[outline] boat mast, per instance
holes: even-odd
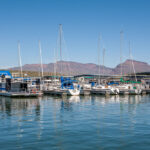
[[[56,71],[57,69],[56,68],[57,62],[56,55],[56,51],[54,47],[54,83],[56,80]]]
[[[99,69],[98,67],[99,80],[99,84],[100,82],[100,37],[99,35],[98,44],[98,65]]]
[[[59,42],[60,46],[60,74],[62,74],[62,24],[60,24],[59,27],[59,34],[60,38],[59,40],[60,44]]]
[[[132,68],[132,64],[131,51],[131,45],[130,44],[131,44],[129,40],[129,54],[130,65],[130,69],[129,72],[131,77]]]
[[[123,75],[122,66],[122,47],[123,43],[122,45],[123,37],[123,31],[120,31],[120,59],[121,71],[120,69],[121,73],[121,77]]]
[[[133,70],[134,72],[135,80],[137,83],[136,71],[135,73],[135,68],[132,55],[131,52],[131,47],[129,42],[130,55],[132,63]]]
[[[43,67],[42,58],[42,54],[41,43],[39,39],[39,48],[40,56],[40,60],[41,72],[42,78],[43,76]]]
[[[103,50],[103,76],[104,74],[104,64],[105,52],[106,51],[104,47]]]
[[[23,77],[22,70],[22,62],[21,58],[20,45],[20,41],[18,41],[18,52],[19,60],[20,72],[20,76]]]

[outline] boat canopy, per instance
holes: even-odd
[[[119,83],[114,81],[110,82],[106,85],[119,85]]]
[[[10,72],[11,71],[6,70],[2,70],[1,72],[0,70],[0,77],[1,77],[5,76],[4,77],[8,76],[8,77],[12,78],[12,76]]]
[[[61,76],[60,80],[61,78],[61,88],[64,89],[64,88],[67,89],[74,89],[73,82],[76,82],[76,80],[71,80],[69,77],[65,78]]]
[[[122,78],[121,77],[120,82],[127,83],[136,83],[140,84],[142,82],[138,81],[129,81],[131,80],[127,81],[126,81]]]

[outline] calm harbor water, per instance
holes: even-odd
[[[97,149],[100,150],[111,149],[118,150],[150,150],[150,95],[144,96],[114,96],[108,97],[98,96],[76,97],[61,98],[59,97],[46,96],[42,98],[33,99],[15,99],[0,97],[0,150],[34,150],[32,149],[41,150],[88,150],[86,149],[93,150]]]

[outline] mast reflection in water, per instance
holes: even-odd
[[[7,149],[15,150],[17,149],[21,150],[30,149],[62,149],[66,150],[75,149],[135,149],[150,149],[150,118],[149,120],[150,112],[150,95],[143,96],[139,95],[133,96],[125,95],[127,96],[111,96],[107,97],[101,96],[86,96],[62,97],[64,98],[58,97],[46,96],[42,98],[34,99],[19,99],[0,97],[0,129],[1,133],[0,140],[0,149],[4,150]]]

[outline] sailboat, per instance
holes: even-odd
[[[65,90],[67,93],[67,95],[76,96],[80,95],[80,90],[79,85],[76,84],[75,81],[68,77],[66,78],[62,76],[60,77],[61,85],[61,90]],[[62,24],[60,24],[59,27],[59,37],[60,51],[60,64],[61,62],[60,67],[61,67],[60,70],[61,76],[62,74],[62,35],[63,31],[62,28]]]
[[[57,66],[57,50],[54,50],[54,54],[55,56],[53,57],[56,57],[54,65],[54,71],[55,75],[54,76],[54,80],[49,80],[44,88],[43,92],[46,94],[57,94],[61,95],[65,94],[73,96],[77,96],[80,95],[80,90],[79,85],[77,85],[76,81],[71,79],[72,78],[62,76],[63,73],[61,72],[63,71],[62,68],[62,24],[60,24],[59,27],[59,46],[60,62],[60,75],[59,80],[56,79],[55,76],[56,78]]]
[[[122,72],[122,61],[121,64],[121,76],[122,76],[120,80],[121,83],[118,87],[119,91],[120,89],[120,94],[124,94],[137,95],[142,93],[142,89],[141,82],[139,82],[137,81],[135,69],[133,59],[131,54],[131,50],[130,43],[129,41],[129,52],[130,60],[132,64],[131,64],[132,66],[135,78],[135,81],[132,81],[128,80],[130,81],[126,81],[123,79]],[[120,33],[123,34],[123,32]]]
[[[64,78],[62,75],[61,77],[61,90],[62,90],[66,91],[67,95],[73,96],[77,96],[80,95],[80,89],[78,84],[74,82],[76,82],[76,81],[71,79],[67,77],[68,78]]]
[[[119,89],[114,86],[114,87],[104,84],[101,83],[100,74],[100,57],[99,59],[100,55],[100,45],[98,45],[98,61],[99,71],[98,69],[99,73],[99,77],[98,82],[96,85],[92,86],[92,91],[90,91],[94,94],[102,94],[107,95],[108,94],[115,95],[119,94]],[[103,48],[103,76],[104,74],[104,62],[105,48]],[[100,37],[98,42],[100,43]]]

